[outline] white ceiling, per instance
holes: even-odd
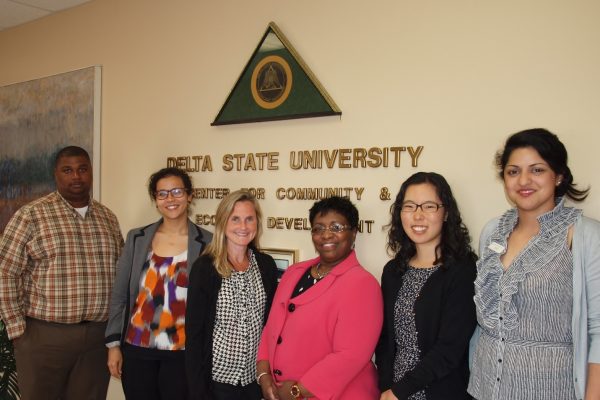
[[[53,13],[73,7],[87,2],[92,0],[0,0],[0,31],[12,27],[40,18],[47,16]]]

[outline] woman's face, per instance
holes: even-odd
[[[335,211],[329,211],[324,214],[320,214],[316,215],[312,223],[312,228],[321,227],[328,228],[321,232],[313,233],[312,238],[313,244],[321,259],[321,265],[324,267],[333,267],[342,261],[351,253],[356,235],[356,229],[350,229],[348,220],[342,215]],[[343,231],[336,233],[331,232],[330,227],[337,224],[345,226]]]
[[[446,213],[444,207],[440,207],[436,209],[435,205],[441,205],[442,202],[437,193],[435,186],[429,183],[422,183],[408,186],[402,204],[405,205],[409,204],[422,205],[414,211],[401,211],[401,221],[403,229],[409,238],[415,245],[418,251],[428,246],[433,252],[441,240],[443,224],[446,217]]]
[[[234,206],[233,210],[228,218],[225,230],[225,234],[228,246],[237,246],[246,247],[252,242],[256,235],[258,224],[256,213],[253,203],[249,201],[238,201]]]
[[[555,205],[554,201],[556,188],[562,179],[562,175],[557,175],[533,147],[525,147],[513,150],[509,157],[503,172],[503,177],[506,195],[515,205],[520,212],[532,212],[536,215],[540,215],[553,209]]]
[[[188,206],[192,199],[192,195],[187,193],[183,182],[181,178],[177,176],[168,176],[159,180],[156,186],[155,201],[158,210],[164,219],[172,219],[187,218]],[[160,192],[167,193],[166,198],[162,199],[159,198]],[[174,189],[182,189],[180,190],[172,190]],[[179,195],[182,197],[175,197]]]

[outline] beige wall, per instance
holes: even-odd
[[[583,207],[588,215],[599,218],[598,132],[600,103],[600,3],[593,1],[524,0],[499,2],[459,0],[450,2],[434,1],[379,0],[374,2],[268,0],[249,2],[226,0],[217,2],[184,0],[96,0],[82,6],[0,33],[0,86],[93,65],[103,66],[102,131],[101,187],[101,200],[116,212],[124,231],[157,218],[143,188],[149,173],[165,165],[167,156],[211,154],[215,171],[193,174],[197,187],[265,187],[268,196],[262,203],[266,216],[306,217],[310,202],[274,200],[274,190],[280,186],[322,187],[333,186],[365,187],[363,198],[358,204],[362,218],[375,220],[374,233],[359,235],[357,246],[360,260],[377,276],[386,260],[382,225],[387,224],[389,203],[379,200],[379,189],[385,185],[395,193],[403,179],[419,169],[442,172],[451,183],[475,241],[484,222],[509,207],[492,166],[493,154],[509,133],[538,125],[555,131],[567,145],[576,181],[594,188]],[[270,21],[275,20],[344,112],[342,118],[322,118],[218,127],[210,125]],[[293,171],[287,166],[288,152],[296,150],[424,145],[418,168],[412,168],[405,157],[400,168]],[[222,154],[280,151],[280,171],[225,172],[220,169]],[[299,231],[266,230],[263,245],[299,249],[301,258],[313,256],[309,234]],[[195,205],[196,212],[211,212],[216,206],[217,200],[198,200]]]

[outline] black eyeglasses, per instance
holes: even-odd
[[[332,223],[327,227],[323,225],[316,225],[311,228],[311,233],[314,235],[320,235],[324,233],[326,231],[328,231],[334,234],[337,234],[351,229],[351,226],[337,223]]]
[[[169,194],[170,194],[175,198],[179,198],[183,197],[186,193],[186,189],[184,188],[172,188],[174,189],[166,190],[160,190],[155,192],[155,195],[156,199],[163,200],[168,198]]]
[[[419,207],[425,213],[436,213],[439,209],[445,205],[436,203],[431,201],[428,201],[423,203],[419,204],[412,202],[406,202],[401,205],[401,212],[416,212]]]

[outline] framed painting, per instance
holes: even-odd
[[[297,249],[291,249],[269,248],[261,248],[261,252],[262,251],[272,256],[276,264],[278,272],[278,280],[280,280],[282,275],[286,271],[289,266],[298,262],[299,260],[299,253]]]
[[[94,198],[100,200],[100,129],[101,67],[95,66],[20,83],[0,87],[0,235],[14,213],[23,205],[55,190],[53,174],[53,164],[56,153],[62,148],[69,145],[79,146],[87,150],[91,157],[95,174],[93,192]]]

